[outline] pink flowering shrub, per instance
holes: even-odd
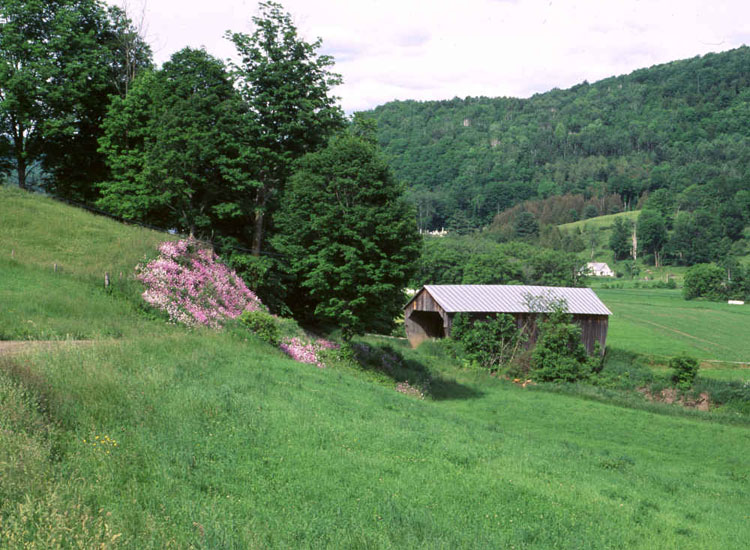
[[[295,337],[291,338],[284,338],[279,347],[294,360],[304,363],[313,364],[320,368],[324,368],[325,365],[321,357],[321,351],[338,349],[339,345],[324,339],[319,339],[313,342],[306,342],[299,338]]]
[[[325,339],[316,339],[315,345],[321,349],[334,350],[339,349],[340,345]]]
[[[165,242],[160,245],[158,257],[145,265],[141,264],[136,269],[136,278],[144,284],[146,289],[142,295],[145,301],[168,314],[171,321],[191,326],[202,325],[219,329],[227,318],[237,318],[243,311],[255,311],[263,308],[262,303],[235,272],[219,262],[218,256],[211,250],[200,246],[196,240],[182,240],[175,242]]]

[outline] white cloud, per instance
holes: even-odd
[[[336,58],[336,71],[343,75],[344,82],[335,92],[347,112],[370,108],[394,99],[447,99],[472,95],[524,97],[556,87],[565,88],[585,79],[589,82],[659,63],[737,47],[750,40],[750,4],[743,0],[608,0],[520,0],[512,1],[490,0],[344,0],[288,0],[283,3],[306,39],[323,38],[323,51]],[[149,34],[159,63],[184,46],[204,47],[214,55],[225,59],[233,54],[232,45],[222,37],[226,30],[250,32],[257,4],[250,0],[145,0]],[[144,0],[130,0],[132,8]]]

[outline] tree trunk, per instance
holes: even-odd
[[[252,249],[252,255],[257,257],[260,256],[264,233],[265,210],[267,199],[267,195],[264,187],[260,187],[257,191],[255,202],[254,225],[253,237],[251,251]]]
[[[263,237],[264,221],[264,210],[258,210],[255,212],[254,229],[252,245],[252,252],[253,256],[260,256],[262,241]]]
[[[27,172],[27,164],[25,152],[24,127],[20,123],[15,130],[14,141],[14,154],[16,162],[17,177],[19,188],[26,190],[27,188],[26,180]]]
[[[26,181],[27,169],[25,155],[21,152],[16,154],[16,163],[18,184],[20,188],[26,190],[28,189]]]

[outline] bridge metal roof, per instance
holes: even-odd
[[[589,315],[613,315],[591,288],[582,288],[512,285],[426,285],[423,287],[447,313],[466,312],[488,313],[493,312],[515,313],[546,312],[551,311],[551,303],[564,299],[569,313]]]

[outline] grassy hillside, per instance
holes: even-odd
[[[73,208],[49,198],[24,192],[18,189],[0,186],[0,258],[13,258],[23,266],[34,267],[52,271],[57,264],[57,270],[75,277],[103,284],[105,271],[116,281],[132,272],[133,266],[147,254],[154,255],[155,244],[175,237],[135,226],[127,226],[102,216],[98,216],[81,209]]]
[[[632,211],[622,212],[615,214],[605,215],[569,223],[559,225],[560,229],[569,231],[572,230],[579,230],[583,231],[596,230],[602,232],[602,239],[608,241],[612,226],[616,218],[621,218],[635,222],[640,214],[640,210],[634,210]]]
[[[148,324],[143,312],[133,300],[129,293],[125,295],[105,291],[102,284],[83,283],[72,276],[54,272],[50,269],[31,266],[3,257],[0,262],[0,340],[53,340],[107,338],[116,338],[136,335],[148,326],[150,331],[157,328]]]
[[[615,219],[621,218],[635,222],[641,210],[635,210],[615,214],[600,216],[557,226],[563,231],[580,233],[586,249],[579,254],[580,258],[589,261],[607,262],[612,268],[616,270],[613,253],[609,247],[609,241]]]
[[[90,319],[92,344],[0,358],[0,547],[19,548],[97,547],[118,548],[744,548],[750,535],[746,512],[750,503],[750,426],[715,422],[709,413],[675,413],[675,408],[656,404],[634,409],[522,387],[470,370],[456,369],[436,345],[411,351],[399,340],[386,340],[408,360],[430,371],[435,380],[432,398],[421,400],[395,392],[388,384],[375,384],[368,372],[346,368],[320,369],[288,360],[280,351],[239,331],[184,330],[144,316],[128,294],[97,292],[99,265],[89,268],[87,257],[106,234],[96,232],[94,239],[78,234],[63,271],[54,273],[28,253],[0,263],[0,307],[37,285],[42,288],[27,301],[47,300],[59,309],[39,305],[37,315],[58,333],[74,329],[64,317],[78,311],[82,332]],[[37,245],[25,239],[59,220],[32,218],[3,247],[33,251]],[[125,271],[148,250],[134,245],[123,249],[117,260]],[[16,335],[25,319],[5,313],[2,330]],[[57,215],[76,216],[80,213],[55,204]],[[127,235],[135,228],[117,227],[124,242],[136,242]]]
[[[458,383],[470,390],[466,398],[419,402],[346,373],[295,364],[262,347],[223,335],[193,333],[162,339],[143,337],[124,345],[106,344],[37,357],[5,368],[17,369],[46,388],[49,415],[42,426],[52,434],[53,444],[39,440],[26,478],[3,457],[5,475],[12,478],[22,513],[4,510],[6,534],[44,540],[69,528],[84,541],[98,541],[122,532],[121,545],[134,548],[195,547],[454,547],[708,548],[742,548],[749,533],[743,514],[747,507],[749,429],[636,411],[559,395],[526,391],[494,380],[462,378]],[[83,533],[74,514],[61,526],[55,523],[69,509],[80,510],[98,529]]]
[[[144,330],[146,319],[142,305],[135,299],[141,288],[134,280],[134,266],[146,257],[155,255],[157,244],[174,236],[116,222],[38,195],[0,186],[0,324],[0,340],[27,339],[84,339],[135,335]],[[111,285],[105,292],[104,273],[110,274]],[[149,330],[163,331],[160,325]]]

